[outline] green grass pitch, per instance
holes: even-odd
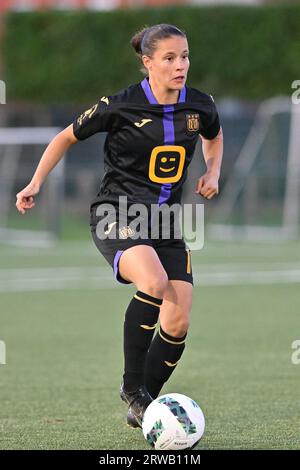
[[[7,363],[0,366],[0,449],[150,449],[139,429],[133,430],[125,425],[126,408],[119,398],[118,392],[122,373],[122,336],[123,314],[135,289],[108,281],[112,274],[91,243],[65,243],[54,248],[38,252],[32,249],[0,247],[0,339],[6,342]],[[194,274],[200,276],[200,282],[195,286],[191,326],[184,355],[169,383],[164,387],[163,392],[178,392],[190,396],[200,404],[206,417],[206,431],[197,449],[297,449],[300,443],[299,422],[300,365],[293,365],[291,361],[291,342],[300,338],[299,317],[299,282],[263,282],[234,281],[230,283],[219,282],[219,274],[223,272],[222,279],[234,272],[252,273],[255,280],[261,273],[280,272],[300,270],[299,243],[276,245],[208,243],[203,251],[193,254]],[[81,273],[78,279],[69,280],[65,287],[51,288],[53,278],[63,285],[65,276],[80,268],[95,270],[99,266],[104,271],[103,281]],[[27,280],[32,281],[23,291],[20,287]],[[42,286],[38,283],[41,276],[45,278]],[[211,284],[201,281],[212,278]],[[35,290],[34,281],[40,287]]]

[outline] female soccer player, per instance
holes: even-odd
[[[96,246],[113,268],[118,282],[133,283],[137,290],[126,311],[124,325],[124,373],[120,393],[121,398],[128,404],[127,423],[134,427],[141,426],[144,411],[153,398],[157,397],[163,385],[170,377],[183,353],[191,309],[193,280],[191,266],[190,252],[182,237],[174,237],[175,222],[173,217],[169,237],[163,237],[160,230],[157,238],[147,236],[153,225],[153,214],[144,213],[140,220],[146,230],[146,236],[137,236],[137,224],[130,210],[138,203],[147,209],[154,207],[159,208],[180,202],[183,183],[200,134],[207,171],[197,182],[196,193],[210,200],[217,193],[223,149],[223,139],[217,111],[211,96],[185,85],[189,67],[189,52],[186,34],[173,25],[159,24],[142,30],[133,36],[131,43],[143,66],[146,76],[140,83],[132,85],[112,96],[102,96],[100,100],[55,137],[45,151],[29,185],[17,194],[16,208],[23,214],[34,206],[33,196],[37,195],[44,180],[70,146],[79,140],[83,140],[98,132],[107,132],[105,147],[105,173],[98,195],[91,205],[91,230]],[[120,206],[120,197],[126,198],[127,210]],[[152,339],[159,318],[160,326],[156,336]],[[166,223],[164,219],[158,223],[159,231]]]

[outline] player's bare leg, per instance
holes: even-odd
[[[155,297],[162,298],[168,285],[168,277],[155,250],[151,246],[143,245],[138,245],[125,250],[120,259],[119,264],[119,274],[126,280],[134,283],[138,290],[139,290]]]

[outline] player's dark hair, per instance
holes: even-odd
[[[142,55],[146,55],[152,57],[157,47],[157,44],[160,40],[168,38],[172,36],[180,36],[186,38],[186,34],[174,25],[166,24],[159,24],[154,26],[146,27],[135,34],[131,39],[131,44],[135,51],[142,64],[143,64]],[[143,66],[140,70],[145,74],[148,74],[147,70]]]

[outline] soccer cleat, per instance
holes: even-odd
[[[127,417],[127,425],[133,428],[141,427],[139,423],[137,421],[131,409],[131,407],[128,408]]]
[[[127,417],[127,424],[133,427],[142,427],[142,421],[144,413],[149,404],[153,401],[146,388],[143,384],[136,390],[132,392],[128,392],[124,390],[124,386],[122,382],[120,390],[120,396],[123,401],[129,405]]]

